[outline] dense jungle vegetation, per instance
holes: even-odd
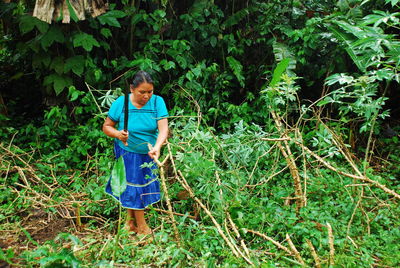
[[[199,267],[232,266],[290,267],[295,266],[400,267],[400,130],[399,81],[400,47],[399,0],[281,0],[262,1],[182,0],[131,0],[109,1],[105,14],[80,20],[71,11],[71,23],[62,23],[62,17],[49,24],[32,16],[35,5],[34,0],[0,1],[0,175],[0,267],[59,267],[121,267],[136,266]],[[111,103],[125,89],[125,79],[131,78],[139,70],[147,70],[155,80],[155,93],[164,97],[170,112],[171,136],[160,158],[160,177],[167,186],[162,202],[153,206],[146,214],[154,233],[150,241],[127,233],[120,225],[126,213],[103,191],[114,162],[111,140],[100,129]]]

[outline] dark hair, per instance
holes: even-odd
[[[140,71],[136,73],[133,79],[132,84],[134,88],[138,87],[140,84],[145,83],[154,84],[154,83],[151,77],[147,72],[143,71]]]

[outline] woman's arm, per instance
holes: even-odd
[[[129,133],[127,131],[123,130],[120,131],[115,128],[116,122],[112,121],[109,117],[107,117],[103,125],[102,129],[105,134],[110,137],[119,139],[120,140],[127,146],[128,145],[127,141]]]
[[[162,119],[159,119],[157,123],[159,132],[156,143],[152,149],[152,150],[149,151],[149,156],[153,159],[158,159],[159,157],[161,148],[164,143],[167,139],[168,135],[168,119],[166,118]]]

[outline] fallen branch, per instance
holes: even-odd
[[[284,251],[290,255],[293,255],[293,252],[286,247],[284,246],[280,243],[276,241],[270,237],[257,231],[252,230],[248,229],[245,229],[246,232],[252,233],[261,237],[271,242],[280,249],[284,250]]]
[[[270,106],[271,114],[272,116],[277,128],[281,135],[284,139],[283,142],[284,146],[279,142],[276,144],[282,153],[289,167],[291,175],[292,175],[294,182],[295,193],[296,197],[302,197],[297,199],[296,200],[296,211],[298,212],[304,205],[304,199],[303,192],[301,184],[301,181],[298,169],[292,153],[288,141],[290,139],[283,129],[282,120],[279,115],[275,113]]]
[[[240,257],[240,255],[235,248],[236,247],[232,244],[224,233],[220,225],[216,220],[212,214],[207,208],[194,194],[194,193],[191,188],[188,184],[182,173],[179,170],[177,171],[179,176],[176,177],[181,184],[193,199],[194,199],[210,218],[217,229],[218,232],[228,245],[231,249],[231,250],[236,257]]]
[[[253,265],[255,264],[251,262],[249,258],[245,255],[244,254],[240,248],[239,245],[236,244],[237,241],[231,236],[228,226],[227,221],[228,220],[224,219],[224,225],[226,232],[227,236],[230,240],[232,244],[236,250],[240,255],[242,258],[246,260],[249,264]]]
[[[177,216],[186,217],[190,218],[194,220],[198,220],[197,219],[195,216],[179,213],[173,211],[172,214]],[[158,212],[165,213],[165,214],[169,214],[171,212],[169,211],[157,208],[151,208]]]
[[[284,138],[261,138],[261,140],[268,141],[287,141],[291,139],[287,137],[282,137]]]
[[[290,237],[287,233],[286,236],[286,240],[287,240],[289,245],[291,249],[293,254],[300,263],[304,266],[305,264],[304,260],[303,260],[295,246],[290,238]]]
[[[180,238],[175,219],[173,213],[171,202],[170,200],[168,191],[165,180],[165,172],[164,167],[163,167],[166,161],[169,157],[169,154],[164,160],[162,163],[157,159],[154,159],[154,160],[157,164],[159,166],[161,182],[163,190],[166,199],[170,220],[171,218],[172,226],[173,228],[176,241],[178,244],[179,247],[180,245]]]
[[[328,236],[329,246],[330,250],[329,255],[329,266],[333,266],[334,264],[334,251],[335,253],[334,244],[334,238],[332,229],[331,225],[327,222]]]
[[[250,258],[250,253],[244,241],[240,235],[239,231],[238,230],[229,213],[227,211],[227,217],[231,226],[233,230],[236,235],[237,239],[240,241],[241,245],[243,248],[248,258]]]
[[[391,195],[400,200],[400,194],[399,194],[385,186],[385,185],[381,184],[378,182],[368,178],[369,177],[355,175],[341,171],[331,165],[319,156],[313,152],[307,147],[304,145],[293,139],[292,141],[296,144],[303,148],[306,152],[312,156],[322,164],[329,169],[342,175],[347,177],[360,180],[366,182],[368,182],[383,190],[385,192]]]
[[[320,268],[321,267],[320,260],[317,254],[315,249],[310,240],[306,239],[307,245],[309,246],[311,253],[312,257],[313,257],[315,262],[315,266],[316,268]]]

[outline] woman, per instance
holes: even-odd
[[[107,117],[103,125],[103,132],[110,137],[115,138],[114,149],[116,158],[123,156],[126,169],[127,189],[122,193],[120,197],[113,195],[110,184],[111,178],[108,182],[106,188],[106,192],[118,200],[122,206],[128,209],[128,214],[126,226],[128,230],[133,231],[139,234],[150,234],[151,230],[146,222],[144,214],[144,209],[148,206],[159,201],[160,197],[159,182],[156,176],[152,171],[157,167],[151,159],[158,159],[162,145],[166,141],[168,134],[168,112],[163,98],[153,94],[154,84],[149,74],[143,71],[139,71],[135,76],[130,86],[129,103],[128,131],[123,131],[124,113],[124,97],[122,96],[115,100],[110,109]],[[140,166],[145,163],[153,162],[152,168]],[[148,144],[153,145],[150,151]]]

